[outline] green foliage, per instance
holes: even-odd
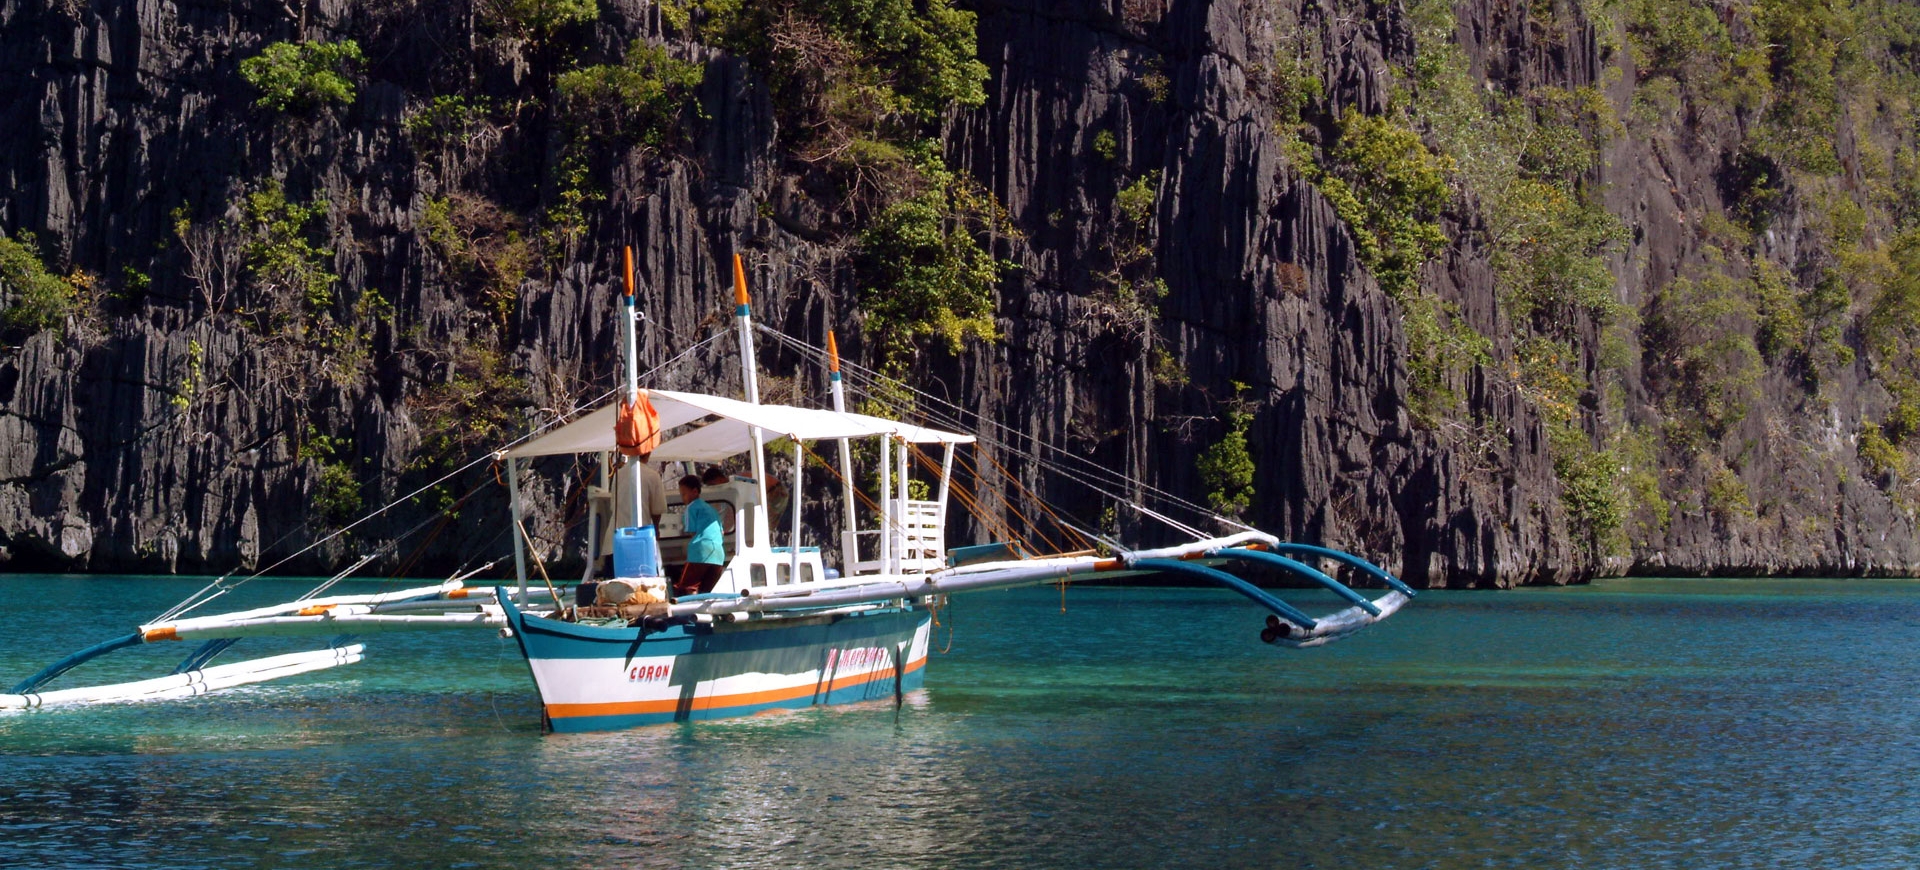
[[[331,210],[328,201],[317,198],[305,204],[289,201],[279,181],[270,179],[245,198],[246,240],[244,247],[246,268],[257,289],[267,294],[269,309],[284,309],[283,298],[297,298],[309,312],[320,312],[332,306],[332,287],[339,277],[327,270],[327,262],[334,253],[313,243],[315,221],[324,224]]]
[[[347,388],[366,374],[372,359],[372,324],[391,320],[393,313],[392,305],[375,289],[366,287],[355,301],[350,316],[344,322],[320,323],[315,331],[315,339],[311,346],[319,353],[319,372],[337,386]]]
[[[1635,62],[1643,77],[1690,78],[1698,74],[1700,65],[1725,56],[1731,47],[1730,36],[1713,6],[1704,3],[1678,2],[1671,0],[1633,0],[1627,4],[1627,25]]]
[[[476,0],[474,8],[482,25],[495,32],[531,43],[546,43],[558,31],[567,27],[589,23],[597,19],[599,14],[597,0]]]
[[[1839,111],[1837,68],[1844,50],[1854,37],[1852,17],[1843,4],[1812,3],[1801,0],[1760,0],[1756,17],[1763,35],[1774,98],[1766,113],[1767,124],[1761,135],[1770,152],[1779,154],[1792,166],[1818,174],[1832,174],[1840,169],[1833,136]]]
[[[1623,484],[1633,503],[1646,511],[1645,516],[1652,520],[1649,531],[1663,532],[1670,526],[1673,507],[1662,491],[1659,461],[1658,439],[1649,430],[1633,427],[1623,432],[1614,451],[1623,466]]]
[[[844,121],[857,128],[872,129],[889,116],[901,116],[923,123],[932,122],[950,107],[973,108],[985,103],[986,66],[975,57],[975,13],[954,8],[949,0],[844,0],[748,2],[741,0],[686,0],[662,4],[669,21],[705,40],[749,57],[775,84],[775,103],[784,110]]]
[[[1010,222],[993,197],[971,180],[947,170],[930,152],[921,157],[920,170],[929,183],[924,191],[888,206],[861,235],[857,267],[863,283],[859,304],[868,317],[868,328],[879,338],[886,369],[908,362],[915,338],[938,337],[955,353],[966,339],[994,340],[998,334],[991,307],[1000,274],[1012,265],[992,257],[979,238],[1012,233]]]
[[[312,500],[313,509],[330,523],[337,525],[349,522],[359,513],[363,503],[359,482],[348,465],[342,462],[333,462],[320,465],[320,474]]]
[[[78,307],[79,290],[75,281],[53,274],[41,261],[34,235],[23,231],[15,240],[0,234],[0,301],[6,301],[5,311],[0,311],[0,325],[10,330],[33,332],[60,327]]]
[[[1403,301],[1419,290],[1418,269],[1442,249],[1447,241],[1436,219],[1451,195],[1445,179],[1454,166],[1452,159],[1431,152],[1414,131],[1387,118],[1350,111],[1338,122],[1339,137],[1328,153],[1328,164],[1315,181],[1354,235],[1358,255],[1388,293]]]
[[[328,523],[339,526],[355,518],[363,504],[361,490],[348,459],[352,452],[352,445],[349,439],[318,434],[310,424],[297,451],[298,459],[314,461],[318,472],[311,503],[314,512]]]
[[[1736,471],[1721,465],[1709,473],[1705,495],[1705,506],[1710,514],[1724,525],[1739,519],[1752,519],[1755,515],[1748,489]]]
[[[544,214],[541,238],[543,248],[550,259],[556,260],[561,257],[585,231],[590,207],[606,200],[606,195],[595,183],[591,166],[584,148],[572,147],[563,152],[554,169],[554,195]]]
[[[699,109],[692,97],[704,78],[704,66],[672,58],[665,48],[634,40],[621,64],[583,67],[558,76],[562,112],[575,137],[613,137],[659,149],[680,139],[679,121],[688,108]]]
[[[1116,195],[1115,204],[1118,214],[1135,227],[1144,227],[1153,216],[1153,211],[1158,195],[1160,172],[1156,170],[1147,173],[1124,188]]]
[[[1906,445],[1913,442],[1916,435],[1920,435],[1920,385],[1904,372],[1890,379],[1889,387],[1895,399],[1895,404],[1881,424],[1880,428],[1886,439],[1896,445]]]
[[[1515,349],[1520,388],[1542,414],[1548,436],[1548,451],[1561,486],[1561,499],[1571,525],[1591,552],[1599,554],[1620,549],[1617,538],[1627,515],[1627,488],[1621,474],[1623,461],[1615,450],[1595,450],[1585,430],[1581,428],[1579,402],[1585,383],[1576,374],[1582,365],[1577,352],[1566,342],[1537,335],[1522,341]],[[1653,496],[1659,497],[1656,481]]]
[[[441,95],[434,98],[427,104],[409,113],[406,120],[406,128],[416,147],[427,151],[447,148],[467,138],[475,126],[483,122],[490,110],[490,102],[484,97],[469,98],[459,95]]]
[[[1583,381],[1574,374],[1580,364],[1579,356],[1568,342],[1537,336],[1522,341],[1516,347],[1514,353],[1519,370],[1521,388],[1549,424],[1568,425],[1577,420],[1579,396],[1583,389]]]
[[[1243,397],[1248,385],[1234,381],[1235,397],[1228,403],[1225,414],[1228,429],[1221,440],[1202,451],[1197,459],[1197,467],[1209,507],[1221,515],[1234,518],[1241,517],[1251,506],[1255,494],[1253,486],[1255,467],[1246,436],[1253,417],[1251,405]]]
[[[1889,269],[1862,322],[1865,344],[1877,362],[1920,372],[1920,366],[1915,365],[1916,349],[1920,347],[1920,228],[1900,234],[1888,247]]]
[[[1596,87],[1569,89],[1542,87],[1514,97],[1483,89],[1462,49],[1453,40],[1454,19],[1450,7],[1434,0],[1425,0],[1414,10],[1423,38],[1414,70],[1420,87],[1412,106],[1442,153],[1452,158],[1453,178],[1479,203],[1496,281],[1516,323],[1567,338],[1579,332],[1581,314],[1605,324],[1625,311],[1615,297],[1615,281],[1605,257],[1629,237],[1625,225],[1605,210],[1584,181],[1607,141],[1621,129],[1610,103]]]
[[[770,88],[783,146],[797,161],[834,181],[859,232],[856,271],[863,287],[859,298],[882,368],[895,373],[918,357],[918,339],[937,336],[954,350],[966,339],[996,337],[991,299],[1005,264],[990,254],[982,238],[1014,234],[1008,217],[990,193],[948,171],[924,139],[945,112],[984,105],[987,67],[976,58],[975,13],[954,8],[949,0],[669,0],[661,6],[664,20],[683,35],[743,55]]]
[[[122,269],[123,287],[122,298],[136,299],[150,291],[151,285],[151,276],[130,265],[124,265]]]
[[[1807,351],[1807,314],[1790,283],[1791,276],[1768,261],[1762,260],[1755,264],[1754,286],[1758,305],[1758,348],[1766,359],[1776,363]]]
[[[1857,452],[1863,468],[1883,486],[1895,481],[1904,476],[1906,467],[1906,458],[1903,452],[1883,434],[1881,427],[1871,423],[1863,424],[1857,439]]]
[[[1689,108],[1711,121],[1750,116],[1767,103],[1772,89],[1767,46],[1755,37],[1759,30],[1750,4],[1725,6],[1706,0],[1629,0],[1624,4],[1628,43],[1644,84],[1667,82]]]
[[[1282,43],[1273,58],[1269,92],[1276,116],[1276,129],[1291,139],[1295,128],[1302,122],[1304,110],[1324,96],[1325,86],[1318,74],[1318,67],[1310,46],[1296,24],[1280,37]]]
[[[1092,261],[1094,284],[1089,299],[1093,320],[1103,332],[1122,338],[1129,350],[1141,354],[1136,358],[1144,373],[1153,370],[1159,357],[1154,356],[1160,300],[1167,296],[1167,285],[1159,275],[1155,252],[1158,233],[1154,218],[1161,176],[1158,170],[1148,172],[1122,188],[1114,197],[1112,209],[1091,222],[1094,239],[1107,262]]]
[[[512,409],[527,402],[527,386],[524,379],[512,372],[506,355],[484,337],[468,336],[431,350],[436,383],[408,399],[408,407],[421,434],[421,446],[408,465],[416,469],[449,469],[474,450],[491,447],[510,434],[508,430],[514,422]]]
[[[1422,294],[1405,302],[1403,321],[1408,347],[1407,365],[1409,382],[1407,392],[1410,417],[1416,424],[1426,428],[1437,427],[1448,409],[1458,405],[1459,397],[1449,384],[1450,374],[1473,365],[1482,365],[1491,361],[1492,343],[1464,321],[1456,305],[1428,294]]]
[[[459,194],[427,200],[418,224],[431,247],[444,259],[454,282],[475,292],[481,307],[503,332],[518,302],[518,287],[535,263],[532,247],[514,227],[518,221],[488,200]]]
[[[1732,217],[1750,234],[1756,235],[1765,230],[1785,198],[1785,172],[1772,158],[1749,145],[1741,147],[1718,172],[1718,181],[1726,196]]]
[[[1095,134],[1092,144],[1093,152],[1103,160],[1110,162],[1115,159],[1117,152],[1117,141],[1112,132],[1102,129]]]
[[[312,111],[331,103],[346,104],[353,102],[355,91],[352,78],[355,68],[365,60],[360,48],[353,39],[339,42],[281,42],[269,44],[261,54],[241,61],[241,75],[262,94],[254,101],[257,106],[275,111],[301,113]]]
[[[1156,104],[1164,104],[1170,96],[1171,82],[1164,72],[1163,66],[1157,57],[1146,62],[1146,70],[1139,76],[1138,81],[1150,102]]]
[[[1678,279],[1656,295],[1646,330],[1646,343],[1654,365],[1650,373],[1662,378],[1669,417],[1685,425],[1673,433],[1697,447],[1699,434],[1718,436],[1745,417],[1753,398],[1752,392],[1761,372],[1761,357],[1753,337],[1756,312],[1739,282],[1719,273],[1699,279]]]
[[[1171,352],[1162,347],[1153,347],[1150,366],[1155,383],[1162,386],[1178,388],[1190,382],[1188,374]]]
[[[700,112],[694,94],[704,77],[704,66],[671,57],[665,48],[634,39],[620,64],[588,66],[560,74],[556,84],[564,146],[553,166],[552,195],[545,210],[541,240],[550,261],[566,256],[586,228],[589,210],[606,198],[595,178],[594,157],[608,148],[638,145],[656,149],[669,149],[686,141],[681,122],[688,110]]]
[[[1567,511],[1571,527],[1585,533],[1585,543],[1597,554],[1617,550],[1614,539],[1623,526],[1626,514],[1619,459],[1612,451],[1583,449],[1585,444],[1556,446],[1554,460],[1555,472],[1562,484],[1561,501]]]
[[[1615,296],[1616,279],[1602,255],[1628,237],[1625,225],[1592,200],[1570,193],[1565,186],[1523,178],[1516,180],[1503,197],[1488,206],[1501,220],[1501,231],[1491,259],[1506,288],[1506,297],[1516,318],[1527,320],[1546,331],[1569,335],[1577,326],[1576,315],[1585,313],[1604,323],[1625,309]]]
[[[174,395],[169,400],[171,405],[177,409],[184,410],[190,407],[202,388],[204,377],[203,369],[204,357],[204,349],[197,339],[190,339],[188,349],[188,359],[187,372],[183,375]]]

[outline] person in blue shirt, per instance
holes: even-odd
[[[701,479],[688,474],[679,480],[679,487],[684,506],[683,527],[691,537],[687,551],[687,561],[674,588],[676,596],[711,592],[721,576],[725,561],[722,525],[717,511],[701,498]]]

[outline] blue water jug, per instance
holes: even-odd
[[[624,578],[660,576],[660,560],[655,527],[648,525],[639,527],[625,527],[615,530],[613,551],[615,576]]]

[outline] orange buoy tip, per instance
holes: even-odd
[[[634,267],[632,250],[631,246],[625,246],[623,253],[624,277],[624,295],[632,298],[635,294]]]
[[[143,636],[143,642],[150,642],[179,639],[177,626],[163,626],[147,630]]]
[[[834,333],[830,330],[827,335],[827,351],[829,358],[829,370],[832,372],[838,372],[840,367],[840,362],[837,348],[837,344]]]
[[[736,252],[733,256],[733,274],[736,305],[749,305],[749,298],[744,270],[740,255]]]

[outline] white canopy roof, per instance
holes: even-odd
[[[871,416],[781,405],[757,404],[711,395],[651,389],[648,394],[657,413],[662,431],[668,432],[714,415],[720,419],[663,441],[651,456],[654,461],[717,461],[752,449],[752,428],[759,427],[768,439],[785,436],[804,440],[871,437],[888,433],[916,443],[972,443],[973,436],[932,429]],[[610,451],[616,449],[614,423],[617,413],[617,402],[602,407],[507,452],[511,458]]]

